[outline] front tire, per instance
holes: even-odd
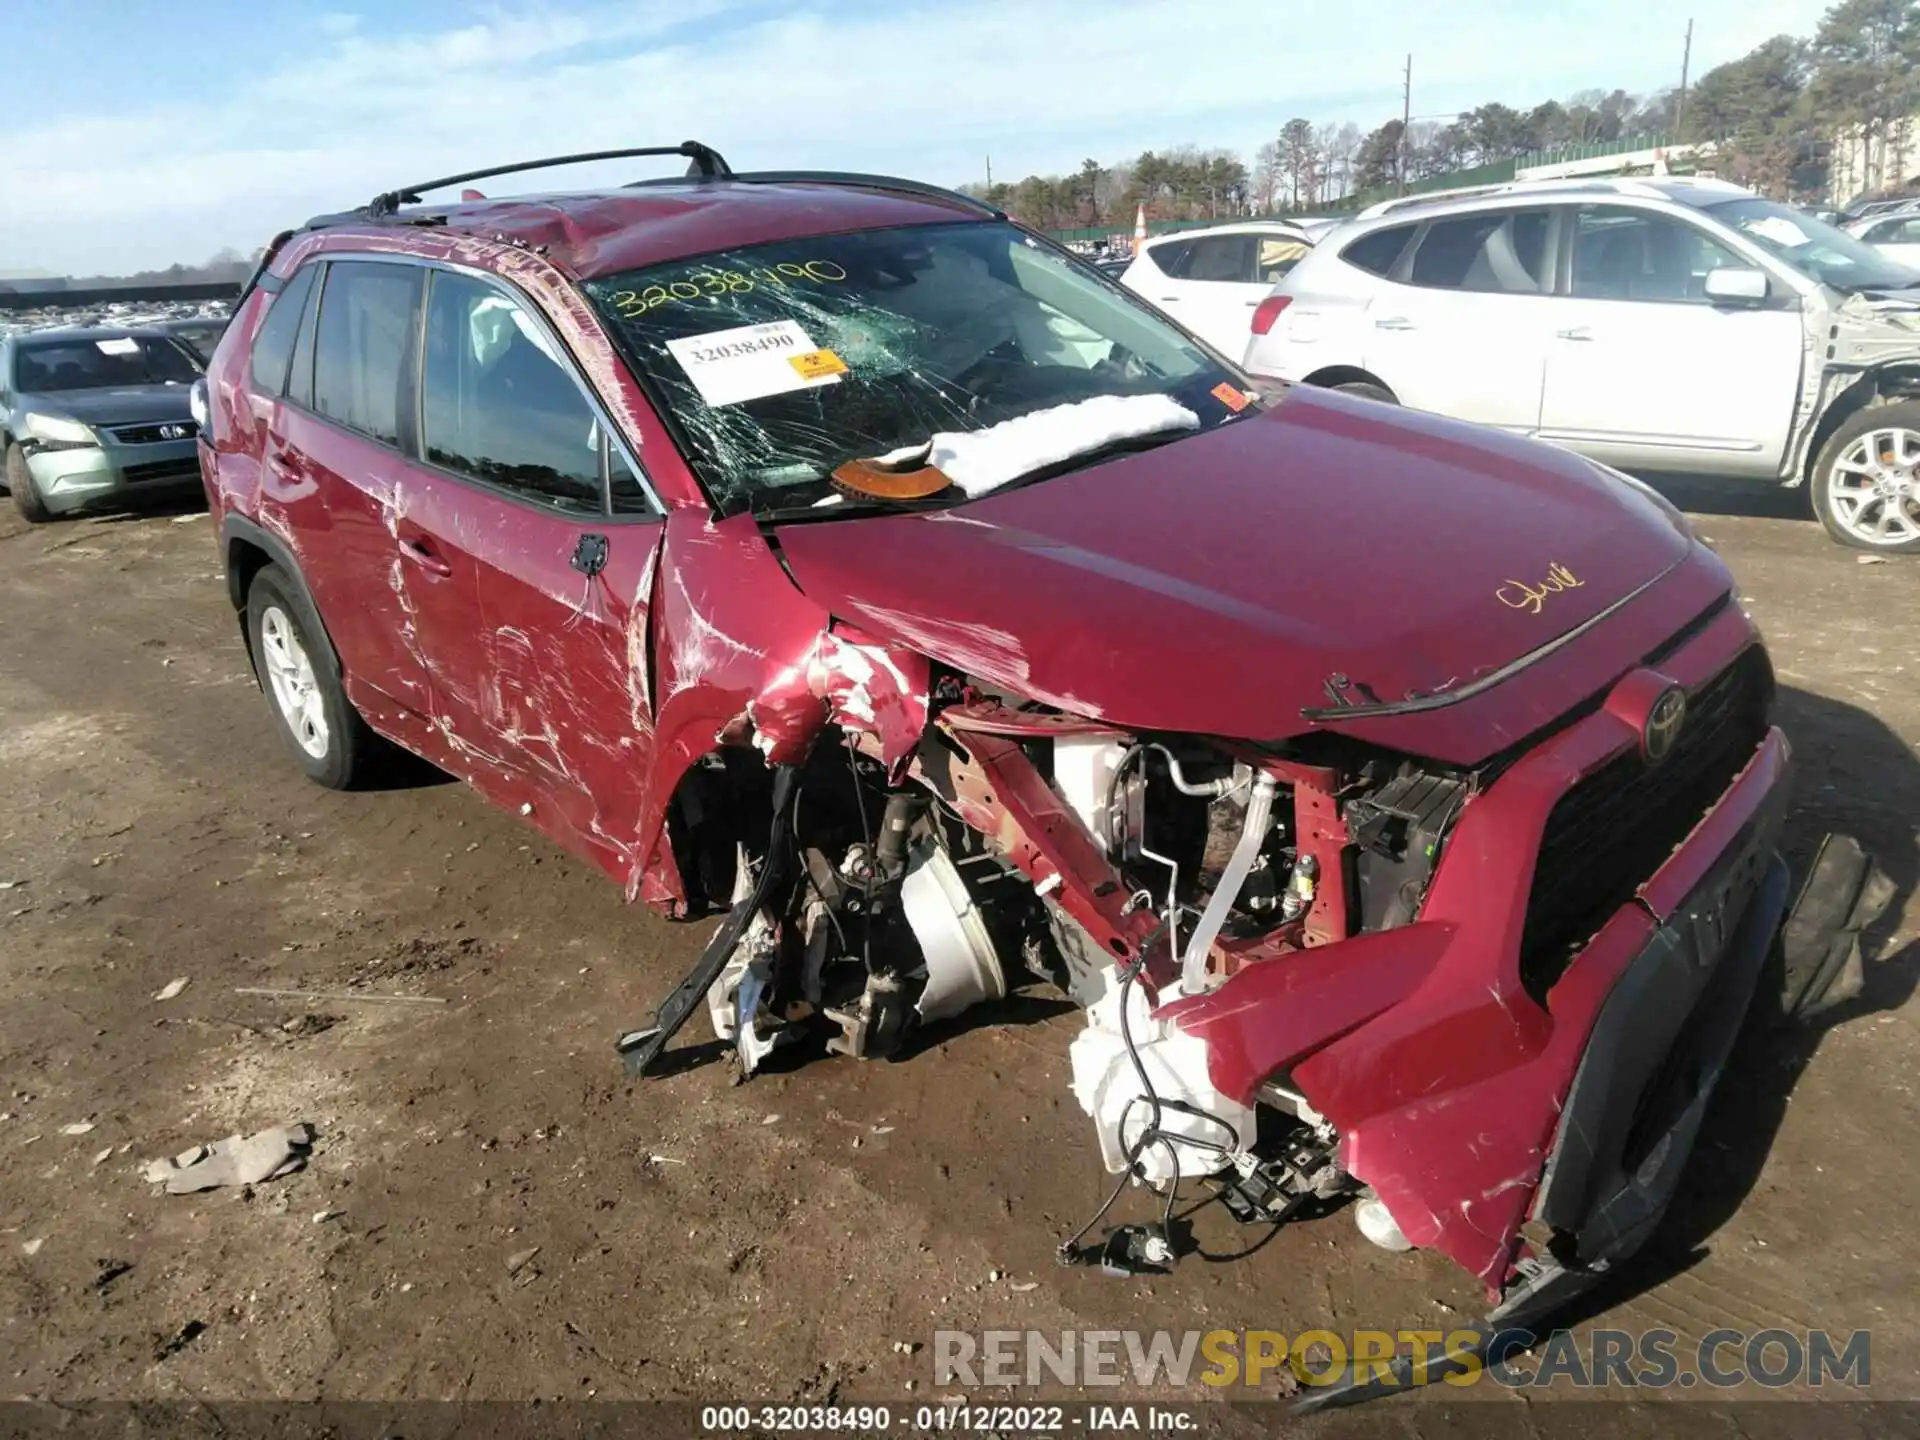
[[[44,523],[53,517],[38,494],[22,448],[16,443],[7,448],[5,456],[5,472],[6,482],[15,508],[22,518],[32,524]]]
[[[338,672],[330,665],[318,618],[280,567],[268,564],[254,576],[247,595],[247,628],[256,671],[278,728],[293,757],[310,779],[329,789],[350,789],[369,770],[376,740],[346,696]]]
[[[1882,553],[1920,553],[1920,401],[1866,407],[1849,418],[1829,438],[1816,461],[1811,479],[1813,507],[1830,536],[1841,545]]]

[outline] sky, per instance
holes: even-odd
[[[1519,108],[1593,87],[1647,91],[1678,83],[1687,13],[1694,17],[1694,76],[1778,33],[1811,34],[1824,0],[1374,0],[1364,5],[1156,0],[520,0],[379,0],[357,9],[347,0],[0,0],[6,71],[0,119],[0,272],[116,273],[206,259],[226,246],[251,254],[277,230],[432,176],[543,156],[702,139],[739,167],[885,171],[953,186],[982,178],[1017,179],[1186,143],[1252,152],[1292,115],[1371,127],[1400,112],[1401,64],[1413,53],[1413,113],[1439,117],[1496,98]],[[553,171],[517,188],[558,188],[668,173],[676,161]]]

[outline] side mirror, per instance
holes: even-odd
[[[1710,270],[1705,277],[1705,295],[1714,302],[1757,303],[1765,301],[1769,293],[1769,282],[1766,274],[1757,268],[1739,267],[1724,267]]]

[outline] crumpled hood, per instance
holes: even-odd
[[[182,384],[155,384],[151,385],[24,394],[17,398],[16,410],[76,420],[91,425],[123,425],[190,419],[190,387]]]
[[[1346,676],[1352,703],[1454,690],[1514,663],[1652,582],[1685,559],[1691,543],[1655,505],[1565,451],[1414,412],[1299,387],[1271,410],[1165,446],[941,511],[781,526],[777,538],[800,587],[839,618],[1020,694],[1127,727],[1273,740],[1310,728],[1301,711],[1328,706],[1331,677]]]

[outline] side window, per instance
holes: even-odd
[[[660,514],[659,508],[651,498],[640,477],[618,447],[607,446],[610,496],[613,511],[617,514]]]
[[[1198,238],[1192,242],[1183,277],[1191,281],[1214,282],[1249,282],[1255,279],[1254,264],[1255,237],[1251,235],[1221,235]]]
[[[1583,298],[1677,302],[1706,301],[1705,276],[1713,269],[1728,267],[1745,268],[1748,263],[1699,229],[1666,216],[1622,207],[1582,207],[1573,226],[1572,295]]]
[[[1147,247],[1146,254],[1156,268],[1169,278],[1184,278],[1193,246],[1191,241],[1176,240],[1154,243]]]
[[[1920,217],[1908,216],[1886,220],[1871,228],[1865,238],[1869,243],[1882,244],[1920,244]]]
[[[1545,241],[1550,216],[1544,210],[1510,211],[1500,210],[1430,223],[1416,249],[1408,279],[1416,285],[1491,293],[1539,294],[1543,288]]]
[[[573,514],[604,514],[601,497],[602,434],[596,414],[543,328],[514,300],[490,284],[450,272],[435,271],[429,300],[422,396],[422,450],[430,462]]]
[[[1341,258],[1349,264],[1376,276],[1387,276],[1394,268],[1416,228],[1412,225],[1403,225],[1372,232],[1353,241],[1341,252]]]
[[[308,264],[300,268],[271,299],[266,317],[255,335],[250,361],[251,380],[256,390],[277,397],[286,387],[290,360],[318,265]]]
[[[1258,240],[1256,258],[1256,279],[1262,283],[1273,284],[1285,276],[1305,255],[1311,247],[1306,241],[1286,236],[1260,236]]]
[[[398,445],[400,387],[423,270],[414,266],[373,262],[333,261],[329,266],[321,298],[314,347],[313,408],[320,414],[384,443]]]

